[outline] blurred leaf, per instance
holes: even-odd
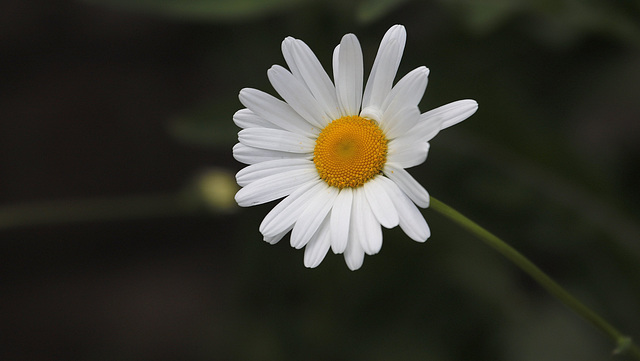
[[[306,3],[312,0],[83,0],[91,3],[105,5],[140,12],[150,13],[191,20],[232,20],[250,17],[263,16],[278,10],[287,8],[297,4]]]
[[[514,16],[524,7],[521,1],[507,0],[488,0],[484,1],[462,0],[441,0],[441,2],[450,7],[461,16],[463,21],[473,30],[482,33],[487,33],[497,28]]]
[[[186,143],[205,147],[221,146],[230,147],[236,143],[239,129],[234,123],[232,119],[233,113],[240,108],[235,99],[228,99],[199,107],[186,114],[176,116],[170,119],[167,125],[168,132],[177,139]]]
[[[409,0],[362,0],[359,4],[356,10],[356,15],[359,21],[366,23],[372,22],[382,17],[397,7]]]
[[[628,8],[617,3],[605,1],[591,1],[565,0],[560,2],[535,3],[531,8],[539,23],[535,30],[542,35],[551,43],[575,39],[589,33],[605,34],[617,39],[637,44],[640,44],[640,14],[636,9]]]
[[[484,34],[490,32],[511,21],[522,18],[520,22],[526,26],[531,26],[532,31],[548,43],[553,44],[564,43],[590,33],[605,34],[621,40],[640,44],[640,14],[637,8],[630,4],[624,4],[602,0],[593,0],[589,1],[577,0],[528,1],[524,0],[488,0],[484,1],[462,0],[439,0],[446,6],[459,15],[463,22],[473,31]]]

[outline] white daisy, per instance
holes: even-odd
[[[353,34],[345,35],[333,53],[333,82],[312,51],[303,41],[288,36],[282,43],[282,51],[289,70],[275,64],[267,72],[270,82],[284,101],[256,89],[247,88],[240,90],[239,99],[246,108],[235,113],[233,120],[240,127],[239,142],[233,149],[234,158],[249,165],[237,173],[236,179],[241,188],[234,197],[240,206],[253,206],[286,197],[268,213],[259,228],[266,242],[276,244],[291,230],[290,244],[297,249],[305,247],[304,264],[310,268],[320,264],[330,247],[335,254],[343,253],[347,265],[352,271],[361,268],[365,254],[373,255],[380,251],[383,237],[381,227],[392,228],[398,225],[413,241],[424,242],[430,235],[430,230],[417,206],[425,208],[429,205],[429,194],[405,169],[423,163],[427,156],[430,140],[441,130],[462,121],[474,113],[478,106],[474,100],[463,100],[451,103],[421,114],[418,105],[426,88],[429,71],[426,67],[418,67],[393,85],[406,42],[406,32],[403,26],[395,25],[388,30],[382,40],[363,93],[363,63],[361,47]]]

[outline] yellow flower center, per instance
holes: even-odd
[[[339,188],[351,187],[353,188],[361,186],[381,172],[386,160],[388,142],[382,131],[374,121],[358,116],[346,116],[341,118],[334,120],[321,131],[316,141],[313,160],[321,179],[331,186]]]

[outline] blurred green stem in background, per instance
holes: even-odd
[[[431,197],[430,208],[440,213],[458,224],[473,234],[514,263],[522,270],[530,276],[551,294],[593,325],[611,338],[617,344],[613,354],[629,354],[640,360],[640,348],[634,344],[630,337],[624,335],[595,312],[574,297],[524,256],[505,242],[490,232],[480,226],[449,206],[433,197]]]
[[[127,196],[74,200],[67,200],[27,203],[0,207],[0,230],[18,227],[47,225],[52,224],[64,224],[91,221],[99,221],[137,219],[193,213],[198,209],[197,203],[190,201],[180,193],[173,194],[162,194]]]
[[[225,170],[211,169],[201,173],[183,190],[172,193],[110,197],[76,200],[66,200],[35,202],[4,206],[0,206],[0,230],[21,227],[36,226],[52,224],[65,224],[92,221],[101,221],[143,219],[194,214],[205,210],[215,213],[226,213],[233,212],[237,207],[234,198],[238,188],[233,175]]]

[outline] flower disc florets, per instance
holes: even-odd
[[[369,180],[380,173],[386,161],[387,149],[387,139],[375,121],[358,116],[346,116],[333,121],[322,130],[317,139],[314,151],[314,163],[321,179],[331,186],[341,189],[347,187],[355,188],[361,186]]]

